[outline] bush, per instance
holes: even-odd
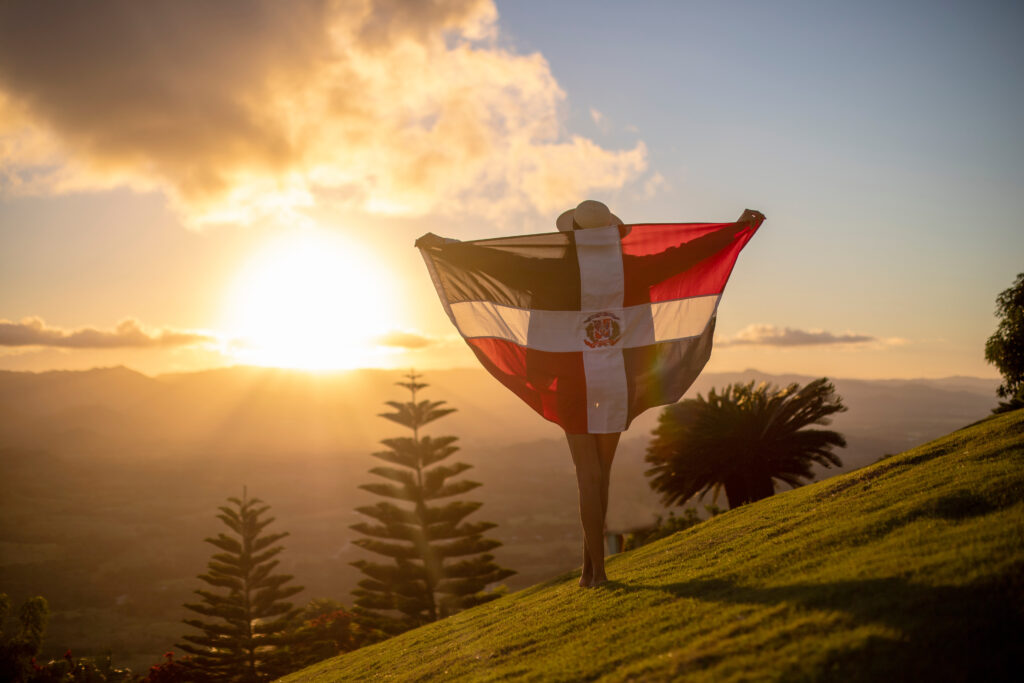
[[[655,523],[652,527],[627,534],[624,540],[623,551],[631,550],[668,536],[682,530],[687,529],[703,521],[694,508],[685,508],[681,516],[676,516],[674,511],[670,511],[667,519],[658,516]],[[721,513],[723,509],[713,504],[704,506],[710,518]]]
[[[164,656],[164,661],[150,668],[147,676],[143,679],[142,683],[189,683],[194,680],[192,673],[192,669],[184,664],[174,661],[174,652],[167,652]]]

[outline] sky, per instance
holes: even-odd
[[[1016,214],[1024,191],[1024,56],[1016,44],[1024,6],[1010,2],[580,2],[460,0],[262,1],[218,3],[179,1],[11,2],[0,4],[0,369],[39,371],[125,365],[152,375],[242,364],[322,369],[463,367],[477,363],[444,314],[413,241],[427,231],[462,240],[554,230],[554,217],[587,197],[604,201],[626,222],[728,222],[752,207],[768,219],[741,255],[721,304],[710,371],[745,370],[866,378],[998,376],[983,358],[984,341],[995,330],[994,299],[1024,268],[1024,227]]]

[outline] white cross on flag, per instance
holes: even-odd
[[[740,251],[763,221],[763,215],[750,211],[737,223],[640,224],[470,241],[418,242],[446,313],[487,370],[535,410],[570,433],[620,433],[645,409],[677,401],[694,381],[710,357],[718,302]]]

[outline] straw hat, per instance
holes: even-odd
[[[570,209],[562,213],[556,220],[556,226],[558,230],[567,232],[576,229],[595,228],[613,225],[622,225],[623,223],[616,215],[612,214],[606,205],[598,201],[592,200],[585,200],[574,209]]]

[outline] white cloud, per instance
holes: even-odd
[[[651,199],[660,192],[669,188],[669,183],[661,173],[654,172],[643,184],[642,198],[646,200]]]
[[[752,324],[739,331],[736,335],[719,343],[722,346],[729,346],[750,345],[783,347],[806,346],[852,344],[865,344],[879,341],[876,337],[849,332],[837,334],[822,330],[802,330],[788,327],[782,328],[773,325],[761,324]]]
[[[560,119],[565,97],[541,54],[520,55],[501,46],[496,11],[492,0],[441,0],[429,3],[393,0],[214,3],[197,0],[152,0],[143,4],[107,1],[68,4],[53,13],[48,3],[12,2],[0,6],[0,178],[6,193],[39,194],[122,186],[164,190],[191,223],[243,222],[312,205],[326,197],[366,211],[407,215],[470,212],[494,218],[522,208],[548,213],[596,190],[616,188],[639,177],[648,164],[643,142],[628,150],[609,150],[586,138],[567,136]]]

